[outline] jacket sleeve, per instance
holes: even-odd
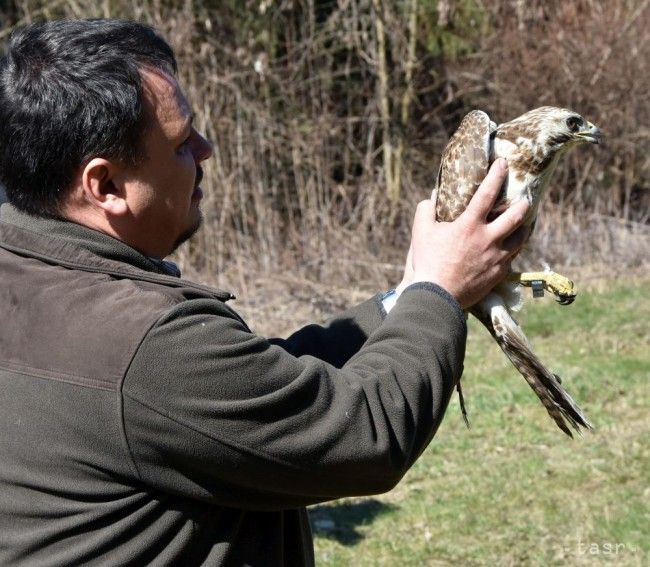
[[[441,422],[451,393],[462,371],[466,334],[465,318],[457,303],[440,288],[431,284],[418,284],[407,289],[382,324],[373,331],[358,352],[340,368],[309,355],[297,357],[251,332],[224,304],[209,300],[190,300],[172,309],[149,331],[133,359],[122,386],[123,420],[126,439],[141,480],[153,488],[226,506],[253,509],[285,509],[345,496],[371,494],[389,490],[398,482],[427,445]]]
[[[377,329],[382,322],[386,314],[381,303],[381,295],[377,295],[334,317],[323,326],[314,324],[305,327],[297,331],[286,339],[269,339],[270,344],[279,346],[295,356],[311,355],[340,368],[357,352],[366,341],[371,333]]]

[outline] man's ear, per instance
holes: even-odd
[[[123,185],[118,181],[120,167],[113,162],[102,158],[93,158],[84,168],[81,179],[84,197],[90,204],[103,210],[109,216],[123,216],[129,212]]]

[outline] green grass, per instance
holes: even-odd
[[[571,307],[559,307],[549,298],[542,301],[528,300],[520,319],[538,355],[563,378],[564,385],[595,425],[595,431],[571,440],[558,430],[535,396],[479,324],[472,320],[463,383],[472,429],[465,429],[455,396],[437,437],[396,489],[387,494],[370,498],[349,499],[311,508],[318,565],[448,565],[487,566],[608,565],[650,565],[650,427],[648,379],[650,375],[650,283],[646,280],[583,291]]]

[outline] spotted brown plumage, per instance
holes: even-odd
[[[572,110],[546,106],[530,111],[511,121],[497,126],[483,111],[475,110],[466,115],[443,152],[437,180],[436,216],[439,221],[452,221],[463,212],[495,159],[502,157],[508,160],[509,168],[508,176],[493,208],[493,215],[497,215],[511,205],[525,198],[531,205],[524,224],[534,227],[540,201],[560,157],[569,149],[581,143],[600,143],[601,131]],[[507,280],[497,286],[485,299],[468,309],[487,329],[539,398],[554,421],[567,435],[572,436],[570,426],[577,431],[592,427],[584,414],[563,387],[558,376],[548,370],[534,353],[527,338],[512,315],[521,307],[521,288],[518,283]],[[567,299],[555,291],[561,303],[570,303],[574,297]],[[465,412],[460,383],[459,390],[464,418]]]

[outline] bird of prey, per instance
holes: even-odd
[[[437,178],[436,218],[440,221],[452,221],[465,209],[495,158],[506,158],[509,166],[508,175],[493,210],[494,215],[501,213],[509,206],[521,200],[527,200],[531,205],[524,223],[533,229],[541,199],[558,162],[562,155],[575,146],[585,143],[599,144],[602,137],[600,130],[577,113],[567,109],[545,106],[528,112],[509,122],[497,125],[483,111],[475,110],[466,115],[444,150]],[[568,424],[580,433],[581,427],[591,429],[591,425],[579,407],[564,389],[558,376],[548,370],[533,352],[529,342],[513,315],[522,305],[522,285],[531,286],[535,296],[542,295],[545,289],[554,294],[560,304],[570,304],[575,297],[573,283],[565,277],[550,271],[531,273],[513,273],[484,299],[468,309],[488,330],[515,367],[524,377],[560,429],[572,437]],[[463,416],[468,424],[459,382],[458,388]]]

